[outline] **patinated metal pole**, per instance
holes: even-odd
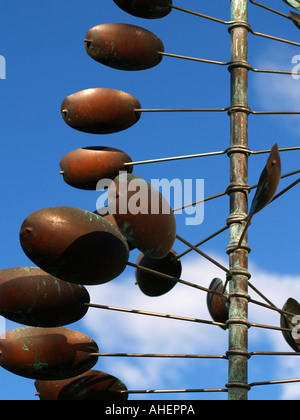
[[[231,19],[232,23],[229,30],[231,35],[231,64],[229,68],[231,75],[231,96],[230,123],[230,148],[228,154],[230,158],[230,185],[228,191],[230,198],[230,215],[228,222],[230,229],[230,243],[227,249],[231,273],[229,285],[230,305],[228,325],[229,333],[229,348],[227,354],[229,363],[228,388],[228,400],[247,400],[249,388],[248,383],[248,331],[249,327],[248,316],[248,281],[250,276],[248,272],[248,254],[250,250],[247,245],[247,234],[240,248],[236,249],[244,225],[244,221],[248,213],[248,126],[248,73],[249,69],[248,58],[248,35],[249,31],[248,16],[248,0],[231,0]]]

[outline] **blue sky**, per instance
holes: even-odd
[[[229,118],[226,113],[217,114],[181,113],[143,114],[137,124],[126,131],[109,135],[94,135],[77,132],[66,125],[60,115],[60,104],[67,95],[87,88],[102,87],[122,90],[135,96],[145,108],[224,108],[230,104],[230,75],[225,67],[165,57],[157,67],[139,72],[123,72],[99,65],[86,54],[83,41],[87,30],[101,23],[121,22],[140,26],[153,32],[164,42],[166,52],[220,61],[230,61],[230,38],[226,26],[176,11],[162,19],[150,21],[128,15],[109,0],[84,4],[80,1],[23,2],[11,0],[3,6],[0,33],[0,54],[6,59],[6,80],[0,80],[2,162],[0,168],[2,183],[2,248],[1,269],[33,265],[22,251],[19,241],[19,230],[25,218],[38,209],[55,206],[72,206],[94,211],[99,193],[77,190],[65,184],[60,174],[59,162],[65,154],[80,147],[95,146],[110,146],[123,150],[135,161],[148,159],[225,150],[229,145]],[[90,309],[86,317],[70,327],[88,334],[96,340],[102,352],[122,352],[224,354],[227,349],[227,333],[217,327]],[[252,249],[249,260],[252,283],[281,308],[289,297],[300,299],[300,280],[297,239],[299,224],[299,188],[298,186],[254,217],[248,238]],[[227,361],[193,361],[170,359],[100,359],[95,368],[118,376],[131,389],[220,388],[227,382]],[[160,298],[147,298],[135,285],[134,271],[129,266],[120,277],[105,285],[90,288],[91,302],[207,319],[209,318],[203,293],[179,284],[168,294]],[[134,173],[150,181],[154,178],[205,179],[205,197],[225,191],[229,182],[229,161],[226,155],[134,167]],[[299,110],[299,81],[291,77],[249,73],[249,106],[254,110]],[[270,149],[276,141],[280,147],[299,146],[300,116],[253,116],[249,116],[249,147],[253,150]],[[257,37],[249,34],[249,63],[256,68],[293,70],[292,58],[300,53],[300,48]],[[198,226],[186,226],[184,214],[176,216],[178,234],[194,244],[225,226],[229,211],[229,200],[226,196],[209,202],[205,206],[204,222]],[[257,357],[249,361],[249,382],[300,377],[297,358]],[[299,30],[288,20],[249,4],[249,19],[253,30],[295,41],[299,41]],[[223,272],[196,254],[191,253],[182,259],[183,279],[207,286],[215,276],[224,278]],[[16,376],[2,369],[0,373],[1,389],[0,400],[36,400],[33,381]],[[290,351],[280,332],[251,329],[249,333],[249,351]],[[230,20],[230,4],[221,0],[202,2],[195,0],[174,0],[173,4],[226,20]],[[300,385],[254,387],[248,396],[252,399],[299,399]],[[228,267],[226,251],[229,239],[227,231],[200,248]],[[279,316],[267,310],[250,306],[250,322],[279,325]],[[266,161],[267,154],[249,157],[249,185],[256,184]],[[282,173],[299,170],[298,151],[282,153]],[[226,394],[173,394],[158,397],[174,399],[227,399]],[[282,0],[264,0],[266,4],[288,14],[290,9]],[[176,241],[174,248],[178,253],[187,247]],[[297,178],[281,181],[280,190]],[[132,251],[130,261],[135,262],[140,252]],[[21,326],[6,321],[6,330]],[[131,399],[150,398],[132,395]]]

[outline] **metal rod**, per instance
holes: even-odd
[[[185,244],[198,253],[206,259],[211,262],[225,272],[230,275],[231,274],[230,270],[225,267],[221,264],[201,251],[193,245],[191,244],[180,236],[176,234],[176,238]]]
[[[276,10],[259,3],[253,0],[249,0],[252,4],[260,7],[272,12],[288,19],[291,20],[291,18],[290,16]]]
[[[230,225],[230,241],[227,251],[229,258],[229,268],[234,273],[230,279],[230,289],[229,293],[230,299],[229,311],[228,376],[228,400],[247,400],[249,391],[248,384],[248,330],[249,326],[248,317],[248,300],[242,296],[248,296],[248,277],[242,272],[247,272],[248,266],[248,251],[244,249],[237,251],[233,249],[233,245],[240,236],[243,223],[235,220],[238,215],[240,219],[247,218],[248,214],[247,190],[248,184],[248,155],[244,153],[239,153],[233,149],[248,148],[248,112],[242,111],[248,109],[248,68],[242,63],[248,63],[248,0],[231,0],[231,19],[233,24],[230,29],[231,39],[231,61],[237,65],[231,65],[231,102],[230,123],[230,147],[234,150],[230,155],[230,187],[245,185],[245,191],[230,188],[230,216],[228,220]]]
[[[102,309],[114,311],[124,312],[142,315],[157,317],[165,318],[169,319],[186,321],[190,322],[201,323],[209,325],[213,325],[221,327],[226,327],[226,324],[205,320],[195,318],[185,317],[173,315],[157,313],[146,311],[132,309],[116,307],[112,306],[103,305],[88,303],[85,304],[85,305],[92,308]]]
[[[288,379],[286,380],[276,380],[270,381],[258,382],[254,382],[248,385],[251,387],[251,388],[255,386],[270,385],[278,384],[282,384],[293,383],[300,382],[300,379]]]
[[[125,357],[134,358],[138,357],[145,358],[182,358],[203,359],[227,359],[227,357],[223,355],[202,355],[180,354],[160,354],[128,353],[91,353],[90,356],[107,357]]]
[[[209,64],[224,66],[230,66],[234,63],[230,61],[226,62],[214,60],[206,59],[182,55],[172,53],[162,52],[158,52],[157,54],[164,56],[169,57],[187,60],[191,61],[204,63]],[[277,74],[282,75],[296,75],[296,76],[300,75],[300,73],[299,72],[289,71],[279,70],[259,69],[253,68],[249,63],[245,63],[245,66],[247,66],[249,70],[255,73]]]
[[[225,227],[219,230],[213,234],[196,244],[195,247],[198,247],[202,245],[215,237],[220,234],[229,229],[229,226],[225,226]],[[189,247],[189,249],[180,254],[175,257],[175,259],[179,259],[193,250],[193,248]]]
[[[287,187],[279,193],[276,195],[274,197],[271,202],[275,201],[277,199],[287,192],[298,184],[300,183],[300,178],[294,182]]]
[[[300,352],[250,352],[251,356],[300,356]]]
[[[183,389],[163,390],[125,390],[119,391],[120,393],[133,394],[146,394],[153,393],[151,394],[171,393],[198,393],[219,392],[228,392],[228,390],[224,388],[217,388],[213,389]]]

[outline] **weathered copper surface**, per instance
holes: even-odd
[[[117,378],[107,373],[95,370],[91,370],[77,377],[59,381],[35,381],[35,386],[39,396],[40,400],[45,401],[49,400],[62,401],[71,400],[76,401],[119,400],[128,400],[128,395],[126,392],[122,393],[119,391],[127,391],[127,389],[123,382]]]
[[[71,378],[79,375],[91,369],[96,363],[98,358],[90,354],[99,352],[97,344],[89,337],[79,332],[62,327],[58,328],[45,328],[22,327],[7,332],[0,337],[0,366],[13,373],[22,376],[33,379],[46,380],[57,380]]]
[[[107,207],[103,207],[103,208],[96,210],[94,213],[100,217],[102,217],[109,222],[115,226],[120,232],[123,235],[115,219],[115,217],[114,215],[109,213],[109,211]],[[129,248],[129,252],[130,251],[136,248],[131,244],[127,242]]]
[[[229,313],[227,300],[216,294],[208,293],[207,296],[207,306],[210,314],[212,318],[215,322],[225,323],[229,318]],[[223,293],[224,285],[221,279],[215,278],[210,285],[209,289],[216,292]],[[227,329],[222,327],[220,328]]]
[[[294,12],[290,12],[292,11],[288,12],[290,13],[290,16],[293,22],[299,30],[300,28],[300,15]]]
[[[158,190],[152,187],[149,183],[138,176],[125,173],[115,178],[109,189],[109,205],[110,213],[114,215],[116,221],[120,229],[130,246],[138,249],[146,255],[155,259],[161,259],[167,256],[171,249],[176,238],[176,224],[174,215],[167,201]]]
[[[299,303],[295,300],[291,298],[289,298],[283,307],[283,310],[291,313],[296,315],[294,316],[300,316],[300,307]],[[299,333],[299,328],[296,326],[300,324],[297,320],[294,324],[293,322],[293,318],[292,316],[284,315],[282,314],[280,320],[281,318],[281,327],[283,328],[294,329],[295,327],[295,331],[298,335]],[[284,331],[282,333],[284,338],[286,341],[295,352],[300,352],[300,338],[298,339],[294,339],[292,335],[292,332]]]
[[[300,10],[300,1],[298,0],[283,0],[286,4],[290,6],[296,8],[294,9]]]
[[[161,18],[169,14],[172,9],[170,5],[172,5],[172,0],[114,0],[115,3],[122,9],[128,13],[138,17],[146,18],[151,19]]]
[[[97,190],[97,183],[102,179],[113,179],[118,175],[120,171],[127,171],[131,173],[133,169],[133,166],[124,166],[124,163],[132,162],[131,158],[124,152],[115,148],[105,147],[87,147],[72,151],[66,155],[61,159],[60,166],[63,173],[64,182],[76,188],[87,190]]]
[[[124,130],[135,124],[140,118],[140,112],[134,111],[141,108],[140,102],[130,94],[118,90],[103,88],[94,88],[77,92],[66,97],[62,102],[61,109],[62,116],[64,120],[70,127],[83,132],[95,134],[110,134]]]
[[[146,295],[155,297],[163,295],[170,291],[176,284],[176,282],[170,279],[165,278],[149,272],[143,271],[142,269],[136,268],[135,275],[138,285],[143,293]],[[182,269],[181,260],[175,258],[177,254],[174,250],[171,250],[167,256],[161,260],[153,259],[141,253],[137,259],[136,264],[149,269],[180,279]]]
[[[151,32],[140,27],[132,25],[119,23],[108,23],[99,25],[92,28],[87,32],[85,39],[85,47],[89,56],[98,62],[110,67],[121,70],[143,70],[151,68],[159,64],[162,59],[162,55],[159,55],[158,52],[164,52],[164,46],[161,40]]]
[[[73,283],[90,285],[106,283],[121,274],[126,267],[129,256],[128,246],[122,234],[109,222],[91,212],[71,207],[54,207],[36,211],[25,220],[20,231],[20,241],[25,254],[38,266],[50,274],[63,280]]]
[[[271,152],[268,159],[267,163],[260,177],[256,193],[253,199],[249,215],[250,216],[255,214],[261,210],[271,202],[278,188],[280,182],[281,176],[281,160],[277,143],[272,148]]]
[[[71,284],[53,277],[39,268],[29,267],[14,268],[6,269],[0,271],[0,314],[6,318],[15,322],[30,326],[43,327],[57,327],[73,323],[84,317],[89,308],[84,304],[90,302],[90,297],[88,292],[83,286],[79,285]]]

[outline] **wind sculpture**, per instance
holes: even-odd
[[[74,150],[61,159],[60,166],[63,179],[69,186],[87,191],[96,189],[99,181],[108,179],[109,207],[92,211],[69,207],[55,207],[37,210],[25,219],[20,229],[20,241],[25,254],[38,267],[18,267],[0,271],[0,315],[24,326],[5,333],[0,339],[0,365],[14,374],[34,379],[37,392],[41,400],[126,400],[131,392],[121,380],[107,373],[93,369],[101,354],[94,340],[82,333],[66,328],[70,324],[83,318],[91,307],[216,325],[229,332],[232,346],[224,358],[230,360],[229,381],[225,388],[210,389],[211,392],[228,392],[230,399],[243,399],[251,387],[265,383],[249,384],[234,376],[236,365],[253,355],[232,342],[232,336],[242,331],[241,339],[247,338],[245,330],[259,325],[233,316],[238,299],[245,299],[249,302],[280,312],[282,327],[262,326],[281,330],[286,341],[298,355],[300,347],[300,339],[295,338],[292,332],[295,325],[294,317],[300,315],[300,305],[291,297],[280,310],[266,298],[247,280],[247,285],[260,294],[267,304],[253,300],[240,286],[238,277],[250,274],[242,266],[236,271],[233,267],[248,250],[246,235],[253,216],[281,195],[299,183],[300,178],[276,196],[281,179],[292,174],[281,175],[281,152],[300,148],[279,149],[276,143],[270,151],[253,152],[249,149],[245,140],[244,144],[233,143],[230,149],[215,154],[228,154],[235,166],[241,154],[245,160],[251,154],[270,153],[257,186],[238,185],[232,181],[229,194],[234,198],[230,224],[195,246],[178,235],[173,211],[164,197],[145,180],[133,173],[135,163],[125,152],[111,147],[97,146]],[[99,286],[113,280],[123,273],[127,266],[135,267],[136,281],[142,293],[154,297],[168,293],[178,282],[207,292],[207,307],[213,321],[185,318],[177,316],[111,307],[90,302],[90,297],[85,285]],[[128,129],[139,121],[143,112],[161,110],[144,110],[137,99],[127,92],[105,88],[93,88],[71,94],[63,100],[61,107],[62,118],[72,128],[82,132],[100,135],[114,133]],[[87,32],[84,43],[87,54],[101,64],[123,71],[139,71],[157,66],[165,56],[173,55],[165,52],[163,43],[156,35],[138,26],[123,24],[102,24],[92,28]],[[163,18],[174,10],[192,14],[223,24],[230,25],[233,38],[240,28],[253,34],[300,46],[297,43],[254,32],[246,20],[237,19],[227,22],[175,6],[171,0],[114,0],[115,4],[125,11],[139,18],[152,19]],[[176,239],[189,246],[189,251],[194,250],[226,273],[226,282],[215,278],[208,289],[182,279],[181,256],[173,249]],[[201,251],[200,245],[229,228],[234,239],[228,249],[233,265],[228,269]],[[147,212],[135,214],[122,211],[132,196],[130,185],[143,186],[141,199],[147,203]],[[217,111],[228,112],[237,127],[250,114],[271,114],[251,110],[247,105],[233,102],[231,106]],[[273,71],[253,69],[248,62],[240,57],[237,62],[224,63],[194,58],[197,61],[230,66],[233,83],[239,72],[251,71],[269,73]],[[246,217],[235,218],[235,210],[241,211],[241,202],[246,203],[247,195],[252,189],[256,189],[250,210]],[[231,7],[234,18],[239,9],[248,7],[248,0],[234,0]],[[132,249],[138,249],[140,253],[135,265],[128,260]],[[291,11],[290,16],[279,13],[299,26],[299,15]],[[300,1],[284,0],[289,5],[300,11]],[[190,357],[186,355],[143,355],[150,357]],[[276,13],[275,10],[250,0],[250,3]],[[150,213],[154,199],[158,212]],[[242,188],[243,199],[236,199]],[[210,112],[212,109],[199,109],[198,112]],[[211,356],[192,355],[201,358]],[[191,57],[175,56],[181,58],[192,59]],[[187,158],[209,155],[203,154]]]

